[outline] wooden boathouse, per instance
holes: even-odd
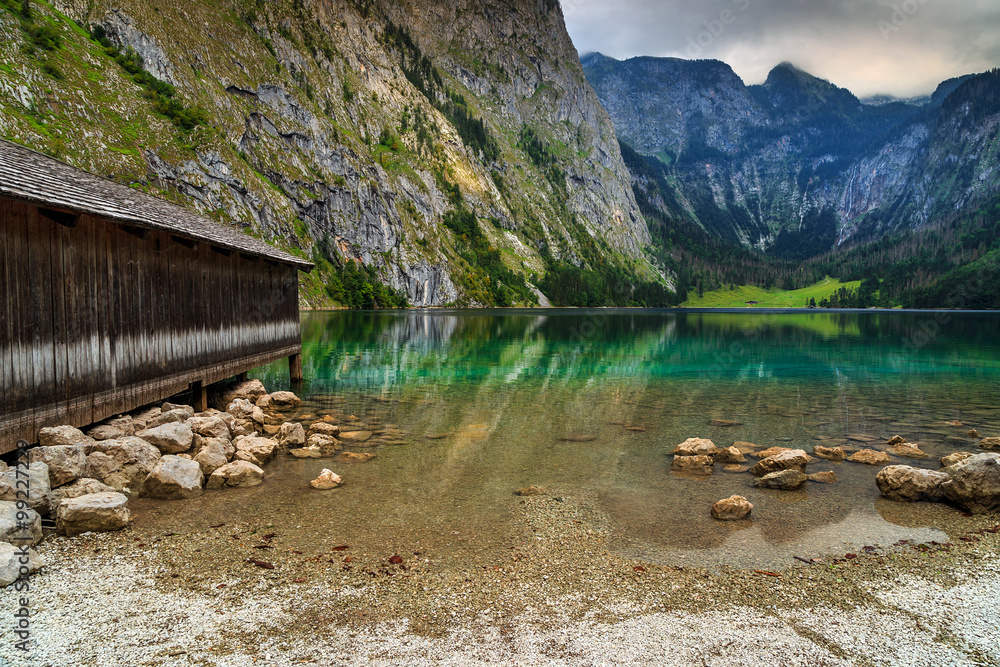
[[[190,389],[195,390],[196,402],[204,402],[206,386],[282,358],[289,358],[293,379],[301,379],[301,336],[298,305],[298,271],[310,271],[312,264],[229,227],[133,189],[93,175],[16,144],[0,142],[0,454],[13,450],[19,438],[35,443],[39,428],[60,424],[84,426]]]

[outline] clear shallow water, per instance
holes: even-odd
[[[502,547],[519,541],[513,490],[532,484],[549,487],[556,497],[591,499],[597,515],[580,518],[607,534],[607,547],[625,555],[661,563],[763,565],[865,545],[888,545],[900,539],[945,539],[937,528],[954,510],[926,503],[901,505],[878,499],[874,468],[852,463],[814,462],[808,471],[835,470],[841,482],[786,492],[753,489],[751,475],[718,472],[709,479],[685,479],[670,472],[671,448],[688,437],[708,437],[721,447],[743,440],[764,447],[863,446],[858,435],[884,440],[896,434],[919,443],[932,459],[894,462],[937,469],[940,455],[976,448],[966,432],[973,427],[986,436],[1000,433],[1000,318],[994,314],[869,312],[825,313],[626,311],[418,311],[392,312],[312,312],[303,314],[304,385],[297,390],[306,402],[296,417],[306,423],[327,413],[396,433],[363,450],[379,454],[371,463],[349,466],[284,458],[273,464],[267,492],[248,493],[241,503],[269,503],[288,516],[309,516],[317,541],[393,542],[457,549]],[[754,502],[753,522],[720,523],[708,517],[711,504],[736,492]],[[332,494],[303,494],[300,489],[323,467],[334,467],[349,483]],[[270,389],[288,388],[287,367],[280,363],[256,373]],[[734,426],[711,426],[716,419],[740,422]]]

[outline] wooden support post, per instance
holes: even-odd
[[[293,383],[301,383],[303,379],[302,358],[302,354],[295,354],[288,357],[290,378]]]
[[[201,381],[197,381],[191,384],[192,402],[195,412],[203,412],[208,409],[208,391]]]
[[[237,382],[242,383],[247,381],[248,379],[248,372],[243,372],[239,374],[236,377]]]

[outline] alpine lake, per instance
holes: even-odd
[[[350,543],[352,551],[434,553],[438,558],[488,563],[539,538],[547,529],[523,515],[525,502],[564,503],[573,510],[558,515],[570,535],[599,535],[602,547],[617,557],[655,565],[776,569],[825,555],[918,542],[948,541],[943,528],[962,513],[944,504],[892,502],[881,498],[874,478],[880,467],[816,459],[806,472],[834,471],[839,481],[790,491],[757,489],[748,470],[758,459],[748,455],[742,472],[727,472],[718,464],[712,476],[687,476],[671,471],[672,448],[690,437],[710,438],[720,448],[740,442],[813,451],[814,446],[885,450],[887,439],[898,434],[930,455],[925,461],[892,457],[893,463],[937,469],[944,454],[977,450],[975,434],[1000,436],[1000,315],[986,313],[873,311],[789,311],[555,310],[431,310],[306,312],[302,313],[304,384],[293,388],[304,402],[290,418],[308,425],[328,415],[346,430],[370,430],[373,437],[344,450],[377,456],[355,465],[278,455],[263,486],[203,496],[192,521],[267,521],[308,552]],[[712,504],[736,493],[755,505],[749,520],[724,523],[710,518]],[[286,363],[279,363],[254,373],[270,391],[290,388]],[[315,492],[308,484],[325,467],[344,477],[343,487]],[[534,485],[546,489],[547,495],[522,499],[514,491]]]

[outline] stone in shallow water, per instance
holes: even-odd
[[[816,483],[833,484],[839,481],[839,479],[833,471],[824,471],[807,475],[808,481]]]
[[[702,475],[712,475],[714,472],[714,460],[712,456],[703,455],[699,456],[677,456],[675,455],[672,462],[672,470],[679,472],[684,472]]]
[[[711,510],[711,516],[715,519],[725,521],[730,521],[741,520],[747,518],[753,509],[753,504],[749,502],[746,498],[738,495],[734,495],[730,497],[719,501],[714,504]]]
[[[839,447],[831,448],[818,445],[814,449],[814,455],[818,457],[832,461],[842,461],[846,458],[846,454],[843,448]]]
[[[741,473],[745,472],[749,470],[749,466],[743,465],[734,464],[730,464],[723,467],[723,471],[729,473]]]
[[[745,457],[735,446],[731,446],[719,451],[714,457],[716,462],[722,464],[737,464],[747,462]]]
[[[782,452],[791,451],[791,448],[778,446],[774,446],[758,452],[752,454],[759,459],[765,459],[778,454]]]
[[[364,442],[371,438],[373,434],[371,431],[363,430],[365,431],[355,431],[341,432],[338,437],[341,440],[353,443],[357,443]]]
[[[889,447],[886,451],[890,454],[904,458],[919,459],[929,459],[930,455],[922,451],[916,443],[901,443]]]
[[[532,485],[518,490],[513,493],[517,496],[532,496],[547,495],[548,492],[546,488]]]
[[[752,474],[759,477],[782,470],[794,469],[803,473],[808,462],[808,455],[802,450],[786,450],[760,460],[751,470]]]
[[[887,446],[894,446],[908,442],[901,436],[895,435],[886,442]]]
[[[949,474],[942,472],[915,468],[903,465],[889,465],[880,470],[876,477],[876,483],[882,495],[891,500],[913,502],[923,499],[934,501],[940,500],[942,496],[942,485],[951,478]]]
[[[309,428],[307,435],[307,437],[311,437],[314,435],[321,435],[333,438],[337,437],[340,433],[340,427],[323,421],[319,421],[312,424]]]
[[[336,456],[335,460],[342,463],[364,463],[376,457],[376,454],[365,453],[339,452]]]
[[[985,450],[985,451],[1000,452],[1000,437],[988,437],[982,439],[979,444],[979,448]]]
[[[754,487],[783,490],[794,490],[800,488],[808,479],[804,473],[798,470],[792,469],[788,469],[770,473],[760,478],[754,480]]]
[[[955,452],[957,453],[950,454],[941,458],[941,467],[946,468],[956,464],[975,455],[974,453],[968,452]]]
[[[206,482],[206,488],[212,489],[225,488],[243,488],[257,486],[263,482],[264,472],[261,468],[247,461],[234,461],[215,470]]]
[[[689,438],[675,447],[672,454],[676,457],[715,456],[719,451],[718,447],[709,439],[701,438]]]
[[[1000,453],[981,453],[940,471],[951,475],[951,479],[942,484],[945,499],[973,514],[982,514],[1000,511]]]
[[[322,449],[318,446],[311,446],[307,447],[289,450],[291,455],[296,458],[320,458],[324,457]]]
[[[301,446],[305,444],[306,440],[306,433],[301,424],[297,422],[285,422],[280,426],[275,439],[280,446]]]
[[[344,483],[340,476],[328,469],[323,469],[318,477],[310,482],[310,484],[313,488],[321,490],[328,490],[339,487]]]
[[[863,449],[850,456],[847,460],[853,462],[862,463],[868,465],[886,465],[892,461],[887,453],[868,449]]]

